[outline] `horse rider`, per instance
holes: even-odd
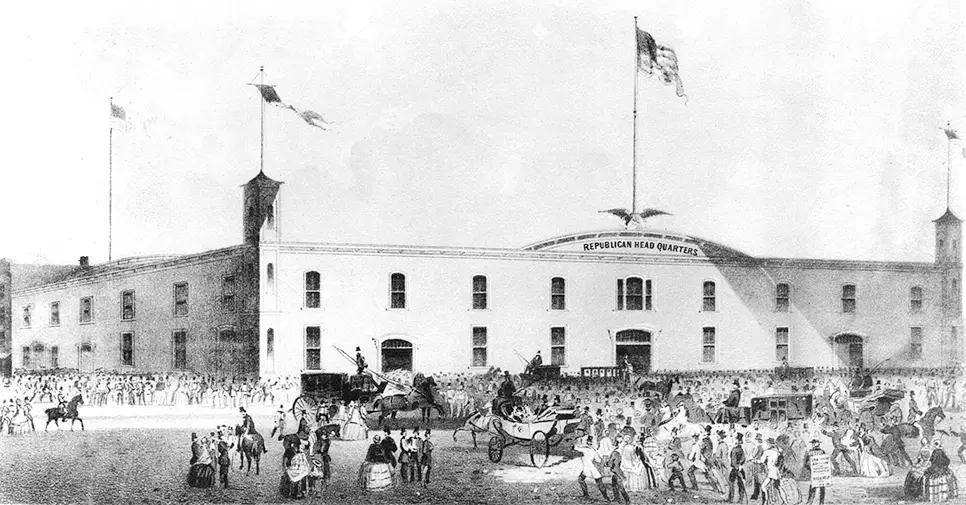
[[[924,412],[920,411],[917,403],[915,399],[915,392],[910,390],[909,395],[907,422],[912,423],[916,421]]]
[[[29,397],[25,397],[23,404],[23,413],[26,419],[30,422],[32,428],[34,422],[32,416],[32,406],[31,401]],[[63,412],[66,414],[66,411]]]
[[[367,364],[364,357],[362,356],[360,347],[356,347],[356,354],[355,361],[357,368],[357,375],[362,375],[367,367]]]
[[[241,452],[242,441],[249,435],[257,433],[252,419],[244,407],[239,407],[239,410],[242,416],[241,431],[238,438],[236,451]]]
[[[534,373],[538,367],[542,365],[543,361],[539,349],[536,354],[527,365],[524,374],[529,375]]]
[[[58,389],[57,398],[58,404],[57,408],[62,412],[66,414],[67,410],[67,403],[66,398],[64,394],[63,388]]]

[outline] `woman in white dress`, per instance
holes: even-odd
[[[624,486],[628,492],[643,491],[648,488],[645,476],[645,468],[638,452],[640,450],[638,445],[634,443],[634,435],[630,434],[624,434],[620,448],[621,458],[620,469],[624,472],[625,478]]]
[[[859,442],[859,472],[864,477],[887,477],[891,475],[891,470],[887,461],[879,456],[878,445],[870,433],[863,428],[859,432],[858,440]]]
[[[342,440],[363,440],[368,438],[368,430],[365,419],[362,414],[361,406],[354,401],[349,403],[348,414],[348,418],[342,427],[341,436]]]

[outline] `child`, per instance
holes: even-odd
[[[668,484],[671,491],[675,490],[674,483],[676,479],[679,482],[683,491],[687,491],[687,489],[683,475],[683,465],[680,461],[679,453],[672,453],[672,458],[671,462],[667,464],[666,468],[670,473],[670,477],[668,480]]]

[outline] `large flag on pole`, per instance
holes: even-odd
[[[111,118],[110,129],[128,130],[130,126],[125,109],[118,105],[111,103],[111,113],[110,120]]]
[[[323,130],[328,130],[323,125],[333,124],[326,121],[322,115],[316,112],[309,110],[300,110],[293,106],[282,101],[274,86],[262,84],[254,84],[258,89],[264,101],[269,104],[285,109],[291,110],[297,114],[309,125],[317,127]]]
[[[678,59],[674,50],[670,48],[656,43],[652,35],[638,28],[637,37],[638,69],[649,76],[657,74],[666,85],[675,85],[677,96],[686,98],[679,72]]]

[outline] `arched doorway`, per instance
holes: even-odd
[[[400,370],[413,371],[413,344],[407,340],[399,339],[386,339],[381,344],[381,366],[382,372],[390,372],[394,370]]]
[[[835,352],[840,365],[856,368],[861,368],[864,366],[863,343],[863,337],[855,334],[841,334],[834,337]]]
[[[636,373],[644,374],[649,373],[651,365],[651,332],[643,330],[633,329],[618,331],[616,334],[615,347],[616,366],[623,366],[625,356],[633,367]]]

